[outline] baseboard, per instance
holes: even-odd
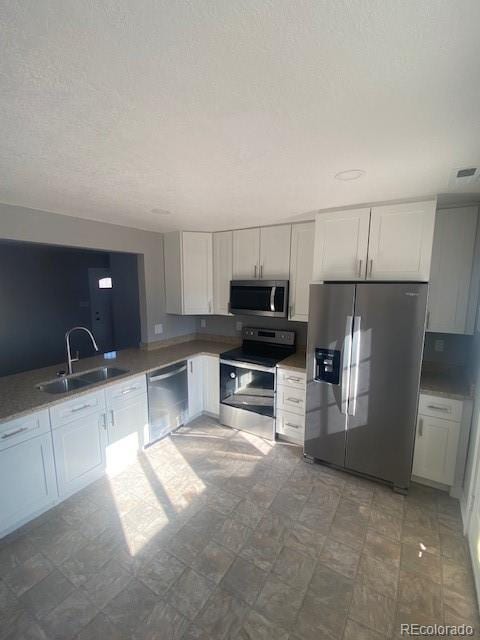
[[[420,477],[412,475],[410,479],[414,482],[449,493],[450,493],[451,486],[427,479]]]

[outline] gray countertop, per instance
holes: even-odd
[[[458,371],[442,371],[422,370],[420,386],[420,391],[424,393],[441,397],[460,400],[471,399],[473,396],[473,386],[469,381],[467,376],[463,375]]]
[[[306,354],[305,349],[300,349],[290,356],[278,363],[277,367],[284,369],[306,372]]]
[[[196,355],[209,355],[218,356],[221,352],[232,348],[232,342],[226,342],[203,340],[195,340],[149,351],[142,349],[130,349],[118,351],[115,359],[105,358],[103,355],[82,359],[74,365],[74,373],[87,371],[100,366],[112,366],[128,369],[128,373],[105,382],[96,383],[80,389],[56,395],[49,394],[36,388],[36,385],[56,378],[57,371],[66,365],[60,364],[45,368],[38,369],[0,378],[0,421],[11,419],[60,403],[74,396],[79,396],[116,383],[133,376],[151,371],[159,367],[168,365]]]

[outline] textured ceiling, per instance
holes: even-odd
[[[476,0],[280,0],[276,1],[68,0],[3,0],[0,9],[0,201],[148,229],[219,229],[289,219],[308,211],[365,202],[416,197],[452,191],[449,181],[452,168],[480,164],[480,2]],[[367,175],[356,182],[341,182],[332,178],[338,171],[361,168]],[[170,216],[151,213],[151,209],[170,210]]]

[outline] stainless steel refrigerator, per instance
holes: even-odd
[[[423,346],[428,285],[424,283],[405,283],[328,283],[310,285],[310,296],[307,353],[307,382],[305,444],[304,451],[307,459],[322,461],[362,474],[389,482],[400,492],[408,489],[411,474]]]

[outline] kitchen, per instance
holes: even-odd
[[[182,126],[169,112],[170,132],[162,127],[169,170],[160,172],[161,141],[134,111],[123,117],[133,102],[110,108],[113,129],[99,125],[104,99],[70,104],[74,117],[59,103],[39,102],[30,137],[39,141],[56,118],[65,118],[58,140],[49,131],[51,147],[65,161],[68,141],[75,137],[76,170],[52,158],[48,180],[17,181],[19,156],[28,164],[29,144],[20,127],[5,138],[20,151],[8,154],[7,189],[0,197],[0,259],[10,266],[0,272],[2,371],[0,387],[0,638],[87,639],[105,638],[242,639],[328,640],[383,639],[413,635],[415,625],[479,629],[480,461],[479,407],[480,169],[473,155],[444,159],[442,178],[436,177],[431,149],[423,159],[400,148],[401,128],[397,131],[398,157],[424,171],[418,182],[389,165],[389,186],[382,183],[382,164],[326,158],[323,189],[310,185],[307,160],[293,185],[283,172],[281,147],[270,120],[250,111],[252,130],[237,112],[213,134],[206,120],[189,122],[181,87],[202,92],[190,71],[196,66],[186,45],[175,68],[189,77],[189,85],[168,80],[176,100],[162,102],[166,114],[172,104],[183,104]],[[135,35],[118,13],[110,24],[90,6],[91,25],[80,31],[95,50],[99,32],[121,32],[132,50],[115,50],[115,37],[107,44],[110,73],[87,58],[87,48],[49,70],[60,84],[28,84],[45,97],[62,86],[83,97],[96,86],[82,79],[101,74],[112,100],[130,85],[143,92],[142,74],[123,75],[144,45],[154,58],[161,45]],[[36,33],[45,16],[49,38],[65,51],[63,13],[37,6],[28,17],[8,10],[8,30],[27,29],[47,61],[51,55]],[[39,285],[69,271],[51,258],[50,271],[40,276],[44,251],[82,266],[82,287],[54,284],[46,297]],[[111,336],[104,333],[99,294],[116,297]],[[117,3],[149,33],[151,17],[159,30],[165,28],[154,8],[142,13]],[[466,1],[472,16],[446,48],[464,52],[477,9]],[[343,122],[335,142],[350,150],[355,133]],[[5,49],[7,57],[19,46],[35,79],[36,64],[20,40]],[[390,6],[376,8],[375,19],[388,14],[390,39],[398,27]],[[424,20],[412,6],[401,15],[407,33],[415,21]],[[171,16],[191,11],[192,24],[208,29],[194,9],[176,7]],[[9,117],[23,121],[24,102],[13,100]],[[236,188],[247,163],[252,167],[241,199]],[[452,19],[434,4],[445,35]],[[98,172],[83,163],[96,151]],[[172,177],[179,166],[197,179]],[[275,17],[288,30],[298,18]],[[277,139],[275,171],[268,148]],[[239,29],[239,16],[228,15],[227,24]],[[371,127],[382,141],[382,119]],[[276,55],[284,47],[269,33]],[[179,28],[173,51],[187,35]],[[76,75],[77,59],[90,73]],[[363,124],[375,120],[358,108]],[[11,93],[25,96],[21,81]],[[61,65],[72,63],[70,81]],[[104,152],[112,162],[103,173]],[[144,156],[133,151],[142,139]],[[312,152],[304,138],[302,152]]]

